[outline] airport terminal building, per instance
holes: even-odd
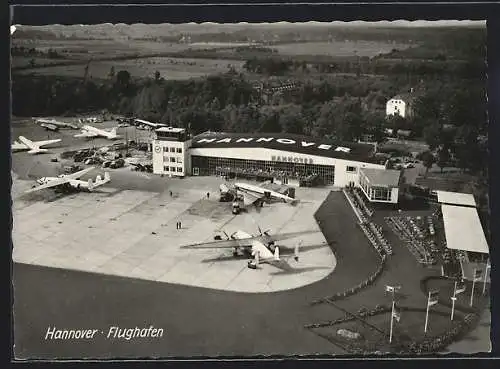
[[[341,187],[360,184],[360,173],[362,168],[385,170],[385,161],[376,158],[374,146],[369,144],[323,142],[307,137],[289,134],[270,134],[266,133],[242,134],[208,132],[189,138],[182,128],[168,128],[156,129],[156,137],[153,141],[153,171],[157,174],[176,176],[200,176],[215,175],[230,178],[246,178],[260,180],[271,180],[276,183],[297,186],[316,180],[323,184]]]

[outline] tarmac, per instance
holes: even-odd
[[[219,203],[214,181],[207,181],[203,178],[191,178],[170,197],[170,190],[159,193],[133,190],[123,190],[102,186],[98,192],[73,194],[53,200],[25,200],[19,195],[27,185],[26,181],[14,180],[13,200],[13,261],[20,263],[75,270],[231,291],[256,293],[277,291],[301,287],[324,278],[332,272],[336,264],[335,258],[313,216],[330,191],[326,189],[299,189],[296,196],[302,200],[297,206],[281,203],[265,205],[259,212],[254,210],[235,216],[231,213],[231,203]],[[269,264],[260,264],[258,271],[248,268],[246,259],[232,257],[232,250],[192,250],[180,249],[181,245],[212,241],[214,236],[222,230],[229,234],[237,230],[244,230],[252,234],[258,234],[258,226],[272,233],[314,231],[318,232],[279,243],[283,259],[292,256],[295,242],[303,242],[299,263],[289,258],[290,270],[281,270]],[[182,230],[177,230],[175,224],[179,220],[182,224]],[[213,195],[206,199],[207,189]],[[189,186],[189,182],[200,182],[193,186]]]

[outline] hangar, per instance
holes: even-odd
[[[190,138],[182,128],[169,128],[156,129],[156,136],[153,142],[153,172],[157,174],[176,176],[218,175],[232,177],[249,177],[259,180],[272,180],[276,183],[297,186],[308,180],[318,179],[321,183],[341,187],[359,184],[360,172],[362,168],[385,170],[385,160],[376,157],[374,145],[358,143],[340,143],[325,141],[320,141],[304,136],[280,133],[276,134],[263,133],[247,134],[239,134],[215,132],[207,132]]]

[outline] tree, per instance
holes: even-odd
[[[155,71],[154,76],[155,82],[156,82],[160,81],[161,75],[159,71],[157,71],[159,70]]]
[[[426,169],[425,176],[427,176],[428,172],[432,167],[435,162],[435,159],[433,154],[429,151],[426,151],[422,153],[420,157],[423,162],[423,164]]]
[[[441,128],[439,124],[435,123],[432,124],[424,128],[423,132],[423,136],[425,141],[429,146],[432,151],[436,148],[437,148],[440,143],[441,132]]]
[[[108,74],[108,76],[111,78],[109,79],[113,79],[113,78],[115,75],[115,70],[114,66],[111,66],[110,70]]]
[[[125,70],[120,70],[117,74],[116,82],[117,84],[121,90],[125,89],[129,86],[130,82],[131,76],[129,72]]]
[[[440,168],[442,173],[444,169],[449,162],[450,158],[450,154],[449,149],[447,146],[442,146],[438,151],[438,159],[437,164]]]

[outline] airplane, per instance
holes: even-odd
[[[243,204],[245,207],[250,205],[263,206],[263,203],[268,201],[275,200],[281,201],[295,205],[299,202],[299,200],[278,192],[258,186],[245,183],[238,182],[234,184],[235,193],[241,192],[243,196]],[[223,186],[227,189],[226,185],[221,186],[221,192],[225,191],[224,190]]]
[[[26,191],[25,193],[30,193],[41,190],[50,188],[54,188],[63,192],[75,191],[84,191],[91,192],[96,188],[110,182],[110,176],[108,172],[104,172],[104,179],[99,174],[94,182],[91,178],[87,181],[79,180],[80,176],[81,177],[96,168],[90,167],[71,174],[62,174],[57,177],[43,177],[36,180],[37,185],[36,185],[31,189]]]
[[[87,138],[104,137],[104,138],[112,140],[120,138],[122,136],[117,135],[117,127],[115,127],[110,130],[99,129],[89,125],[84,125],[81,129],[81,133],[79,134],[74,135],[74,137],[80,138],[81,137]]]
[[[59,129],[60,128],[56,125],[48,123],[42,123],[39,125],[47,130],[57,132]]]
[[[276,235],[269,235],[269,231],[262,232],[259,226],[259,235],[251,235],[244,231],[239,230],[229,235],[223,231],[227,239],[223,241],[220,236],[216,236],[216,241],[181,246],[181,249],[218,249],[233,248],[233,257],[238,257],[241,253],[253,257],[253,260],[250,260],[247,265],[249,269],[257,269],[260,263],[267,263],[281,269],[293,269],[286,260],[280,257],[280,251],[279,246],[275,245],[276,241],[294,238],[306,234],[316,233],[319,231],[311,231],[293,232]],[[299,250],[300,242],[294,247],[294,261],[299,262]]]
[[[59,142],[61,141],[61,139],[57,139],[41,141],[32,141],[23,136],[19,136],[18,138],[20,142],[16,141],[12,144],[12,150],[16,151],[20,151],[29,150],[28,153],[31,154],[36,154],[48,152],[50,151],[48,149],[40,148],[43,146]]]
[[[35,118],[32,118],[34,119],[36,124],[37,124],[48,129],[51,129],[46,126],[54,126],[58,128],[65,128],[78,129],[78,126],[75,125],[71,123],[63,122],[56,121],[55,119]]]
[[[151,129],[153,130],[164,127],[168,127],[164,124],[159,123],[155,123],[140,119],[135,119],[133,122],[136,127],[140,129]]]

